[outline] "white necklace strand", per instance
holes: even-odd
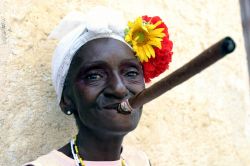
[[[75,152],[74,151],[74,139],[71,139],[70,143],[71,145],[71,151],[74,158],[75,162],[77,166],[80,166],[80,161],[77,156]]]

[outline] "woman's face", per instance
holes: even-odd
[[[82,47],[81,47],[74,58],[75,62],[71,74],[71,79],[73,102],[80,118],[81,124],[91,129],[100,131],[126,133],[134,129],[138,124],[141,114],[141,108],[132,112],[131,114],[125,115],[117,112],[116,107],[117,109],[118,104],[143,90],[145,88],[143,72],[140,64],[134,55],[133,51],[125,44],[117,40],[108,38],[103,38],[90,41]]]

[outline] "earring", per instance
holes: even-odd
[[[67,115],[71,115],[72,114],[71,110],[68,110],[67,113]]]

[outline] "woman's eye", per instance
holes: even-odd
[[[139,73],[135,71],[130,71],[126,73],[126,76],[129,77],[133,77],[133,78],[139,75]]]
[[[85,78],[90,81],[97,81],[103,78],[103,76],[99,74],[95,73],[93,74],[88,74]]]

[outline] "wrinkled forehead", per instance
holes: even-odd
[[[81,61],[86,63],[96,61],[106,60],[106,59],[111,57],[122,60],[123,59],[132,59],[137,60],[137,59],[133,50],[129,46],[122,42],[118,40],[111,38],[98,38],[100,39],[95,39],[88,42],[81,47],[76,53],[74,57],[74,59],[76,59],[81,60]]]

